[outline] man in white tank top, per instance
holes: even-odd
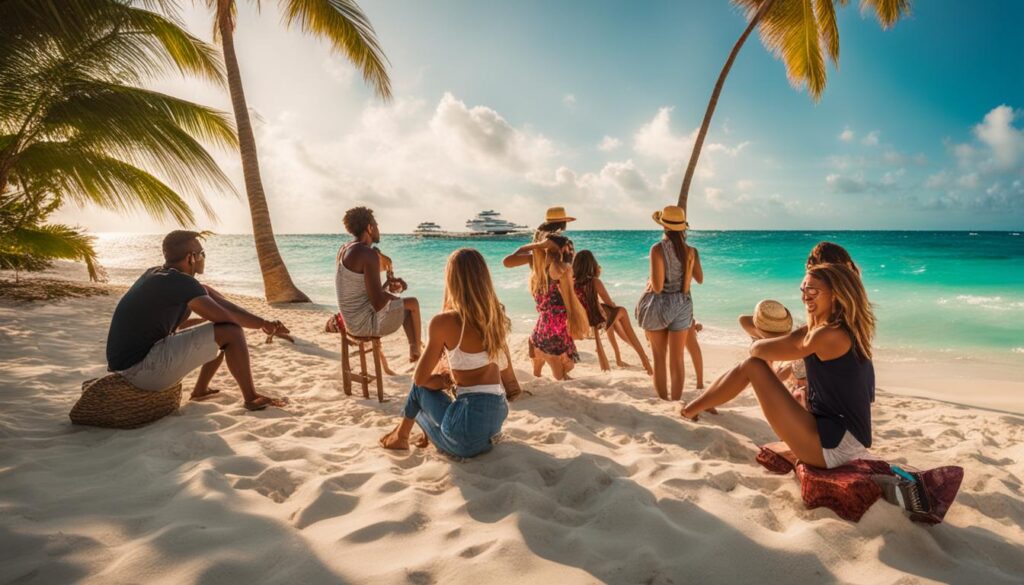
[[[404,328],[410,347],[410,362],[416,362],[421,352],[421,324],[419,304],[416,298],[403,298],[397,295],[408,287],[403,280],[394,276],[389,260],[374,247],[380,240],[380,230],[371,210],[365,207],[356,207],[347,211],[344,217],[345,228],[355,239],[344,245],[338,253],[336,272],[336,289],[340,313],[348,331],[357,336],[382,337],[395,332],[400,326]],[[385,270],[388,278],[381,283],[380,274]]]

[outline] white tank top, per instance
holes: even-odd
[[[464,371],[479,369],[492,363],[496,363],[501,371],[509,366],[503,351],[499,356],[498,361],[494,361],[489,358],[486,351],[476,352],[466,352],[461,349],[461,343],[464,335],[465,327],[465,322],[463,321],[459,340],[454,348],[450,350],[446,348],[450,369]]]

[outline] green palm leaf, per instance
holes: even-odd
[[[376,93],[385,100],[391,99],[391,88],[386,66],[387,62],[372,26],[362,9],[353,0],[280,0],[285,24],[289,26],[295,24],[304,32],[329,39],[333,49],[342,53],[361,71],[365,81],[374,87]]]
[[[27,192],[55,192],[61,200],[83,205],[90,204],[113,211],[142,210],[157,218],[173,220],[183,225],[191,225],[195,222],[193,212],[177,192],[149,173],[118,159],[65,143],[37,141],[20,154],[13,176],[15,181],[25,186]]]
[[[910,0],[861,0],[861,10],[865,11],[873,9],[883,29],[891,28],[901,18],[910,14],[911,3]]]
[[[94,238],[73,227],[59,224],[23,227],[0,234],[0,268],[18,270],[38,270],[44,268],[51,260],[60,259],[83,262],[86,266],[91,280],[102,280],[106,276],[98,261],[97,255],[93,246]]]

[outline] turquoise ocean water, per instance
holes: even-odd
[[[688,241],[700,250],[705,276],[704,285],[693,287],[696,318],[706,324],[708,341],[743,343],[734,319],[764,297],[780,300],[802,321],[802,309],[798,290],[807,253],[816,242],[829,239],[846,247],[863,270],[863,278],[879,319],[877,344],[883,348],[950,352],[956,357],[983,354],[1024,362],[1024,236],[1016,232],[820,232],[693,231]],[[530,330],[534,316],[533,302],[526,290],[527,268],[504,269],[500,258],[528,240],[524,238],[474,239],[424,239],[409,235],[383,235],[381,249],[395,260],[396,272],[411,285],[407,294],[419,297],[427,318],[438,309],[441,301],[443,270],[447,254],[460,247],[480,249],[489,263],[498,292],[518,331]],[[570,231],[578,250],[591,249],[603,267],[603,278],[616,302],[632,310],[646,284],[649,246],[661,236],[656,231]],[[334,305],[334,257],[343,236],[336,235],[280,235],[278,244],[296,283],[319,304]],[[262,286],[250,235],[217,235],[209,239],[206,282],[234,292],[262,295]],[[103,234],[98,243],[100,256],[113,282],[130,283],[142,267],[160,264],[159,235]]]

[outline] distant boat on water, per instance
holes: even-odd
[[[507,235],[525,231],[527,226],[515,224],[501,218],[500,213],[492,210],[481,211],[476,217],[466,221],[466,226],[472,234],[487,235]]]
[[[423,236],[437,236],[444,235],[445,232],[441,229],[441,226],[433,222],[421,222],[413,232],[414,235]]]
[[[466,221],[467,231],[459,232],[445,231],[435,222],[421,222],[413,232],[413,235],[421,237],[446,238],[470,238],[508,236],[520,236],[528,233],[527,226],[519,225],[501,218],[501,214],[493,210],[486,210],[479,213],[474,217]]]

